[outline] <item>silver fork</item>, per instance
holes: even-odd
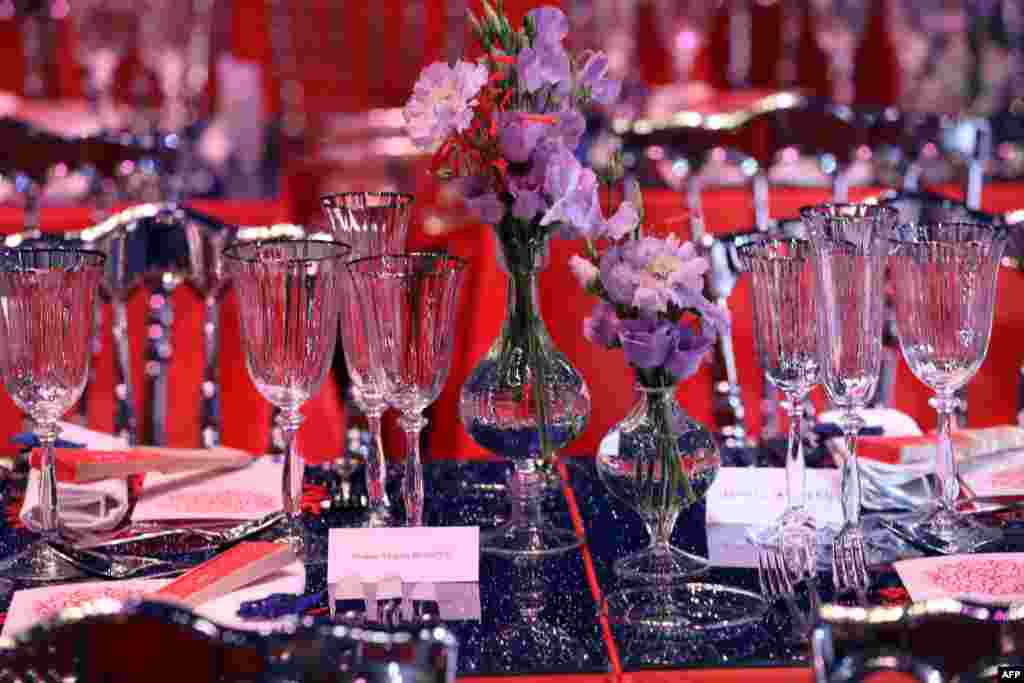
[[[813,582],[816,570],[815,538],[806,534],[796,534],[790,536],[782,535],[778,546],[758,544],[758,576],[762,594],[769,602],[783,600],[792,619],[793,627],[787,637],[789,643],[802,643],[807,640],[816,615],[817,594],[816,586]],[[800,581],[806,581],[810,595],[811,609],[808,613],[803,612],[797,602],[796,587]]]
[[[833,577],[836,595],[850,591],[856,592],[859,602],[866,603],[866,592],[870,584],[870,580],[867,568],[865,542],[862,528],[858,525],[845,524],[834,540],[833,551]]]

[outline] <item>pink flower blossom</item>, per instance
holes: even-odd
[[[482,64],[474,64],[460,60],[452,67],[440,62],[435,62],[423,70],[403,111],[408,134],[414,144],[423,149],[430,149],[439,144],[452,133],[465,131],[472,123],[474,99],[488,80],[488,69]]]

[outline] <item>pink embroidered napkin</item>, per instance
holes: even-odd
[[[894,563],[894,567],[912,599],[918,601],[940,598],[963,598],[982,602],[1009,603],[1024,600],[1024,553],[993,553],[973,555],[956,555],[905,560]]]
[[[281,487],[282,465],[269,458],[256,458],[250,465],[238,469],[172,474],[151,473],[146,476],[145,484],[132,515],[132,521],[199,520],[239,520],[256,519],[281,510],[284,504]]]

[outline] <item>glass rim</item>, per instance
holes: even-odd
[[[861,220],[874,220],[882,216],[899,218],[899,213],[896,208],[885,204],[860,202],[825,202],[816,204],[802,206],[799,210],[800,219],[823,218],[827,219],[831,218]],[[871,213],[877,215],[849,216],[832,212],[844,209],[866,210],[866,213]]]
[[[889,242],[901,245],[910,245],[926,243],[963,243],[970,240],[953,239],[942,237],[914,240],[899,237],[900,232],[905,229],[916,230],[920,229],[939,228],[944,226],[977,229],[989,234],[996,238],[1008,239],[1010,232],[1010,227],[977,221],[955,220],[939,221],[904,222],[894,227],[888,237]]]
[[[407,192],[382,190],[380,191],[348,191],[322,194],[319,199],[320,205],[326,209],[343,208],[353,208],[346,205],[345,200],[349,198],[360,197],[368,197],[387,198],[395,201],[389,208],[404,208],[414,203],[415,199],[413,194]]]
[[[6,247],[0,247],[0,256],[18,254],[31,254],[60,253],[75,254],[91,258],[96,261],[93,265],[101,266],[107,261],[107,255],[101,251],[93,249],[74,247],[62,247],[58,246],[50,247],[43,247],[39,246],[29,247]]]
[[[766,235],[765,237],[748,241],[735,247],[737,254],[742,257],[752,255],[760,249],[766,246],[782,244],[791,244],[802,245],[809,249],[813,247],[813,241],[809,238],[805,237],[787,236],[774,236]]]
[[[375,261],[384,262],[387,260],[394,260],[404,262],[410,262],[417,259],[429,257],[435,259],[444,259],[447,263],[455,265],[455,267],[448,270],[457,271],[464,270],[469,264],[468,260],[458,256],[442,252],[416,251],[418,252],[392,253],[380,254],[358,258],[349,262],[348,267],[350,271],[356,266]]]
[[[257,248],[265,246],[292,245],[328,245],[341,248],[336,253],[319,256],[294,257],[277,260],[276,263],[310,263],[326,261],[343,260],[353,251],[351,245],[335,240],[294,239],[276,238],[274,239],[237,241],[224,248],[222,255],[231,261],[241,263],[263,263],[263,261],[251,256],[247,257],[235,252],[244,248]]]

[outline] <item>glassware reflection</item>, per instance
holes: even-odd
[[[512,574],[511,598],[514,605],[514,614],[512,620],[497,625],[493,634],[486,638],[481,649],[481,666],[487,672],[521,672],[526,662],[531,670],[548,670],[577,671],[585,669],[593,656],[582,641],[544,615],[545,606],[549,603],[547,580],[543,568],[549,560],[529,558],[518,559]]]

